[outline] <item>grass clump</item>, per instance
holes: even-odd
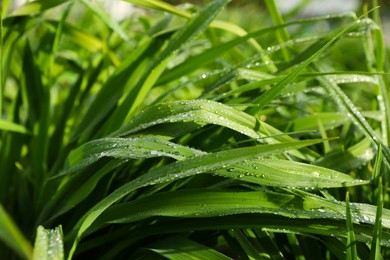
[[[245,27],[231,21],[233,13],[226,0],[217,0],[200,7],[188,4],[175,6],[159,1],[125,0],[144,10],[120,21],[89,0],[71,1],[38,1],[27,3],[9,14],[4,2],[2,16],[0,131],[0,251],[5,258],[44,259],[66,259],[89,257],[100,259],[141,258],[166,259],[232,259],[282,258],[317,259],[350,258],[375,259],[388,257],[390,244],[390,222],[389,199],[386,195],[389,178],[389,108],[386,51],[377,8],[360,16],[348,13],[309,18],[282,18],[274,1],[266,1],[266,8],[260,17],[246,17]]]

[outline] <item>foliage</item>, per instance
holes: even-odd
[[[267,9],[259,14],[241,17],[243,25],[231,21],[238,17],[226,0],[214,0],[201,7],[189,4],[174,6],[158,0],[125,0],[144,9],[120,21],[89,0],[70,1],[38,0],[28,3],[11,13],[7,13],[8,1],[4,1],[1,20],[0,121],[0,253],[7,259],[66,259],[90,257],[96,259],[260,259],[264,258],[329,259],[376,259],[388,257],[390,244],[390,218],[388,190],[390,153],[390,120],[386,55],[378,10],[365,11],[359,18],[354,12],[309,18],[282,17],[273,0],[264,1]]]

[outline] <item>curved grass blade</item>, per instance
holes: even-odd
[[[252,147],[240,148],[209,154],[193,157],[189,159],[169,164],[149,172],[126,184],[119,188],[99,202],[89,211],[84,216],[78,223],[72,231],[77,232],[76,236],[69,254],[69,260],[73,256],[79,240],[81,239],[87,229],[91,226],[98,216],[110,206],[128,194],[132,191],[142,187],[168,182],[199,174],[206,172],[211,172],[230,165],[244,161],[289,150],[296,149],[322,142],[322,140],[315,139],[288,143],[266,145],[261,145]]]
[[[195,259],[226,260],[231,259],[223,254],[211,248],[182,237],[170,237],[163,240],[157,242],[150,245],[146,246],[146,249],[155,252],[168,259],[173,260],[191,259],[195,260]]]
[[[357,180],[350,176],[330,169],[291,161],[274,159],[267,159],[263,159],[255,160],[237,165],[233,165],[225,170],[219,170],[214,173],[216,174],[225,177],[268,186],[278,187],[301,188],[311,189],[344,187],[368,184],[370,181]]]
[[[64,253],[62,237],[62,227],[60,226],[53,229],[46,229],[41,226],[38,226],[37,231],[34,248],[33,260],[64,260]]]
[[[14,252],[18,254],[21,258],[28,259],[32,259],[32,247],[28,240],[24,236],[18,228],[12,219],[5,210],[0,203],[0,240],[5,244],[14,250]]]
[[[189,100],[185,101],[179,101],[167,102],[148,107],[126,125],[121,128],[112,134],[112,136],[125,136],[153,126],[166,123],[181,122],[189,122],[191,121],[201,125],[210,124],[214,124],[224,126],[253,138],[259,138],[260,136],[255,130],[256,122],[255,118],[245,113],[224,104],[212,101],[204,100]]]
[[[83,169],[104,157],[112,157],[118,159],[132,159],[149,158],[167,156],[178,160],[186,158],[190,156],[199,155],[203,153],[194,149],[176,144],[157,138],[149,136],[144,137],[123,138],[105,138],[92,141],[85,144],[79,147],[70,153],[66,161],[64,169],[60,175],[54,176],[57,177],[67,175]]]
[[[154,216],[179,217],[192,218],[199,218],[245,213],[249,211],[253,213],[271,213],[292,216],[288,209],[284,209],[288,205],[292,206],[295,196],[291,195],[265,191],[241,192],[232,192],[204,189],[194,190],[189,189],[160,193],[139,199],[131,202],[114,205],[107,209],[96,221],[94,227],[109,223],[130,223]]]

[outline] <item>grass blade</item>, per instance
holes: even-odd
[[[266,0],[265,3],[272,19],[274,24],[276,25],[280,25],[284,23],[283,19],[278,9],[274,0]],[[276,31],[276,36],[280,44],[286,42],[290,39],[290,37],[286,29],[287,28],[280,28],[282,29]],[[282,50],[284,57],[287,61],[290,57],[288,50],[284,47]]]
[[[382,259],[381,249],[382,229],[382,216],[383,206],[384,200],[382,179],[381,168],[383,158],[382,151],[382,147],[383,146],[379,145],[377,156],[375,163],[374,170],[373,180],[375,187],[375,193],[374,191],[376,201],[377,209],[372,241],[371,244],[370,256],[370,260],[378,259]]]
[[[10,247],[22,258],[27,259],[31,259],[32,255],[32,247],[28,240],[24,236],[12,219],[5,210],[0,203],[0,240],[4,243]]]
[[[245,113],[223,104],[216,102],[205,100],[189,100],[187,101],[182,101],[168,102],[148,107],[126,125],[116,131],[111,135],[116,136],[125,136],[153,126],[166,123],[181,122],[187,122],[192,121],[200,125],[211,124],[224,126],[253,138],[259,138],[260,136],[256,131],[256,119],[253,117]]]
[[[38,226],[37,231],[34,247],[34,251],[33,260],[63,260],[64,256],[62,236],[62,230],[61,226],[57,227],[53,229],[45,229],[41,226]]]
[[[31,149],[34,151],[31,153],[32,159],[32,166],[33,170],[36,174],[34,178],[36,188],[41,187],[47,175],[47,166],[48,144],[49,140],[48,135],[50,120],[50,110],[51,102],[50,91],[46,85],[44,85],[42,78],[42,74],[31,48],[30,43],[26,43],[25,47],[23,59],[24,81],[25,85],[23,91],[26,96],[29,116],[29,127],[34,130],[32,145]]]
[[[125,138],[105,138],[92,141],[81,146],[71,152],[66,161],[64,170],[61,175],[55,176],[56,178],[76,172],[94,163],[104,157],[111,157],[119,159],[132,159],[149,158],[165,156],[177,159],[182,159],[191,156],[202,154],[202,152],[153,137],[149,136],[144,137]]]
[[[356,243],[355,233],[352,222],[351,210],[350,205],[349,199],[349,195],[347,192],[346,197],[346,211],[347,239],[346,258],[346,259],[351,260],[353,260],[358,259]]]
[[[218,170],[215,174],[220,176],[237,179],[248,182],[269,186],[278,187],[301,188],[311,189],[344,187],[368,184],[370,181],[357,180],[350,176],[342,173],[325,168],[285,160],[269,159],[262,158],[261,160],[255,160],[250,162],[237,165],[233,165],[226,170]]]
[[[377,207],[376,216],[373,235],[372,240],[370,254],[370,260],[378,259],[382,259],[381,249],[382,231],[382,222],[383,200],[383,190],[382,179],[380,176],[379,179],[377,189],[378,193],[377,198]]]

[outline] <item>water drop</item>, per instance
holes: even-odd
[[[311,173],[313,174],[312,175],[316,177],[319,177],[320,175],[320,173],[315,171]]]

